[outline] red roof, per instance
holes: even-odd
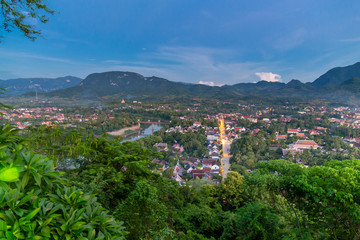
[[[311,140],[299,140],[294,144],[308,145],[317,146],[317,143],[315,141]]]
[[[276,139],[286,139],[287,137],[287,135],[276,135]]]
[[[288,131],[286,132],[291,133],[297,133],[300,131],[297,129],[288,129]]]
[[[205,171],[203,170],[192,170],[193,178],[195,179],[197,177],[201,179],[205,176]]]
[[[205,167],[202,169],[206,172],[210,172],[211,170],[211,168],[209,167]]]
[[[299,137],[305,138],[306,137],[304,133],[297,133],[296,135]]]

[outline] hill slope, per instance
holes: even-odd
[[[349,66],[343,67],[337,67],[330,70],[324,74],[322,75],[313,82],[312,85],[316,87],[333,87],[339,85],[345,81],[355,77],[360,77],[360,62],[358,62],[354,64]]]
[[[137,73],[116,71],[90,74],[78,85],[63,89],[41,94],[42,101],[59,102],[63,101],[68,103],[87,104],[91,102],[106,101],[118,101],[122,99],[129,99],[134,98],[148,101],[159,100],[164,102],[173,101],[188,101],[195,99],[209,101],[211,100],[265,102],[272,103],[291,100],[298,101],[329,100],[335,103],[360,103],[360,77],[352,77],[345,79],[348,76],[353,76],[360,75],[360,62],[350,66],[331,69],[312,83],[305,84],[298,80],[292,80],[287,83],[260,81],[256,83],[240,83],[233,85],[225,85],[221,87],[214,87],[198,84],[189,84],[178,82],[173,82],[163,78],[155,77],[145,77]],[[34,93],[28,93],[22,96],[22,101],[27,101],[28,98],[34,98]],[[34,84],[27,87],[34,88]]]
[[[217,88],[199,84],[189,85],[170,81],[162,78],[154,77],[145,77],[139,74],[131,72],[124,72],[114,71],[112,72],[96,73],[88,75],[79,85],[70,88],[52,92],[45,96],[60,97],[74,97],[78,99],[85,99],[103,97],[112,99],[128,97],[165,97],[171,95],[181,95],[185,96],[196,95],[203,96],[201,95],[211,96],[217,93]]]
[[[82,79],[76,77],[70,76],[54,78],[24,78],[5,80],[0,80],[0,88],[3,88],[7,90],[6,95],[18,95],[23,94],[29,92],[36,91],[40,93],[49,92],[60,89],[62,89],[78,85],[82,80]]]
[[[149,101],[155,100],[168,101],[188,101],[192,99],[215,100],[241,100],[255,102],[276,102],[282,100],[296,99],[302,101],[307,101],[313,99],[335,99],[331,93],[335,93],[333,89],[316,87],[310,84],[305,84],[297,80],[293,80],[286,84],[285,83],[260,81],[256,83],[241,83],[233,85],[227,85],[220,87],[214,87],[198,84],[186,84],[177,82],[173,82],[162,78],[154,77],[145,77],[137,73],[114,71],[113,72],[95,73],[91,74],[84,79],[79,85],[47,93],[42,95],[45,99],[59,100],[63,100],[85,104],[92,102],[97,102],[102,100],[109,101],[118,101],[122,99],[129,99],[134,98]],[[338,100],[340,92],[336,96]]]

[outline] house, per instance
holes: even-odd
[[[327,129],[328,128],[320,127],[316,127],[317,130],[326,131]]]
[[[328,121],[332,123],[335,122],[340,122],[340,119],[333,118],[329,118]]]
[[[200,178],[198,179],[202,179],[205,175],[205,171],[203,170],[192,170],[191,174],[192,174],[193,179]]]
[[[216,160],[220,159],[220,155],[218,151],[215,151],[211,153],[210,156],[211,158]]]
[[[210,167],[219,163],[218,162],[216,159],[203,159],[202,163],[204,167],[205,166],[209,166]]]
[[[302,138],[306,138],[305,133],[296,133],[296,136]]]
[[[213,164],[215,165],[211,166],[211,171],[213,172],[217,172],[218,174],[220,167],[218,164]]]
[[[257,123],[258,120],[255,118],[248,118],[249,121],[253,123]]]
[[[311,136],[315,135],[319,135],[319,133],[315,130],[311,129],[310,128],[309,133]]]
[[[296,141],[293,145],[294,148],[299,149],[313,149],[311,148],[315,149],[319,148],[318,144],[315,141],[311,140],[300,140]]]
[[[156,144],[155,145],[156,149],[157,147],[157,151],[161,152],[162,151],[168,151],[168,148],[167,143],[158,143]]]
[[[182,153],[184,150],[183,146],[181,146],[181,145],[177,143],[172,145],[172,148],[174,151],[178,151]]]
[[[276,135],[276,140],[286,140],[287,139],[287,135]]]
[[[235,127],[235,131],[238,132],[244,132],[247,130],[243,127]]]
[[[184,172],[185,170],[178,162],[174,168],[173,175],[178,175],[182,177],[183,170]]]
[[[186,182],[181,178],[182,177],[177,174],[175,175],[172,176],[174,177],[170,178],[178,182]]]
[[[260,129],[258,128],[254,129],[253,131],[256,133],[260,132]]]
[[[188,161],[194,164],[195,163],[197,163],[201,161],[197,158],[191,157],[189,157],[187,161]]]
[[[288,129],[287,133],[290,134],[296,134],[300,132],[300,129]]]
[[[293,155],[294,155],[297,153],[303,154],[303,150],[318,149],[319,147],[317,143],[315,141],[311,140],[299,140],[294,143],[289,145],[290,146],[286,149],[283,149],[282,151],[284,156],[289,153]]]
[[[192,125],[195,127],[201,127],[201,122],[196,122]]]
[[[210,141],[218,141],[219,139],[219,135],[217,134],[213,134],[215,135],[207,135],[207,140]]]
[[[188,164],[188,166],[187,164],[185,168],[184,168],[188,174],[189,174],[193,173],[191,172],[197,169],[195,164]]]
[[[152,162],[155,163],[163,165],[162,166],[162,170],[164,170],[168,168],[168,164],[163,160],[161,161],[155,158]]]
[[[210,174],[211,170],[211,167],[205,167],[201,170],[205,170],[203,171],[207,174]]]

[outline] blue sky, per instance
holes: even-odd
[[[353,0],[260,0],[249,1],[237,0],[151,0],[50,0],[47,4],[58,13],[51,17],[47,24],[34,23],[42,30],[44,38],[33,42],[23,37],[18,32],[0,33],[5,36],[0,47],[0,79],[23,77],[55,77],[71,75],[83,78],[94,72],[115,71],[134,71],[146,76],[159,76],[175,81],[212,84],[217,85],[259,81],[260,79],[287,82],[294,78],[306,82],[312,81],[333,67],[350,65],[360,60],[360,2]]]

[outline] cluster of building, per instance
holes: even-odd
[[[318,149],[319,147],[319,146],[315,141],[311,140],[299,140],[292,144],[289,144],[288,148],[282,150],[284,156],[288,154],[289,153],[293,155],[294,155],[297,153],[302,154],[304,150]]]
[[[179,161],[174,168],[172,178],[173,179],[179,182],[185,182],[183,176],[185,172],[189,176],[194,179],[197,178],[203,179],[203,177],[216,182],[218,178],[214,180],[214,176],[219,176],[221,169],[221,158],[219,149],[221,144],[219,141],[220,137],[218,127],[202,126],[201,122],[195,122],[193,125],[185,128],[178,126],[171,128],[167,129],[166,132],[172,132],[177,131],[181,133],[185,133],[191,131],[197,131],[204,128],[208,143],[207,149],[208,153],[206,158],[199,158],[189,157],[183,161],[183,164],[179,164]],[[183,154],[184,150],[183,146],[179,145],[178,143],[174,143],[171,147],[166,143],[157,143],[154,145],[159,152],[172,150],[172,151],[177,153],[179,158],[184,158]],[[164,171],[170,166],[167,162],[163,160],[154,159],[153,162],[158,163],[162,165],[162,171]]]
[[[295,129],[288,129],[286,135],[278,135],[277,133],[275,140],[285,140],[289,137],[293,137],[295,136],[301,139],[291,144],[289,144],[287,148],[282,149],[282,152],[284,156],[290,153],[290,154],[294,155],[297,153],[302,154],[304,150],[318,149],[319,145],[314,141],[308,139],[308,136],[312,136],[317,135],[324,134],[326,130],[326,128],[321,128],[320,126],[317,130],[313,129],[303,129],[303,130],[299,128]]]
[[[22,129],[28,126],[32,125],[32,122],[36,122],[38,124],[49,124],[54,122],[56,123],[60,123],[65,121],[65,115],[61,112],[62,110],[61,108],[51,107],[45,108],[20,108],[8,109],[0,111],[1,117],[16,126],[17,128]]]
[[[210,180],[214,180],[214,176],[220,176],[220,171],[221,165],[219,160],[211,158],[197,158],[189,157],[187,160],[183,161],[183,166],[177,163],[173,169],[172,179],[178,182],[185,182],[184,177],[185,172],[189,176],[194,179],[198,178],[201,179],[205,178]],[[161,161],[155,158],[152,162],[157,163],[162,165],[162,171],[165,171],[170,166],[163,160]]]
[[[360,128],[360,109],[358,108],[351,109],[348,107],[337,107],[336,109],[335,107],[331,113],[340,116],[336,118],[334,117],[329,119],[330,122],[337,123],[341,126],[343,126],[351,128]]]

